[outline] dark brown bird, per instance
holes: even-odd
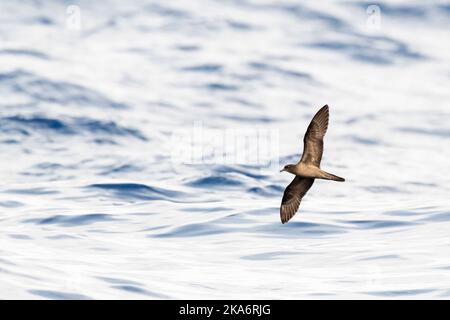
[[[280,209],[280,216],[283,224],[289,221],[296,213],[300,205],[302,198],[311,187],[315,179],[323,179],[343,182],[345,179],[326,172],[320,169],[320,163],[322,158],[323,148],[323,139],[328,128],[329,110],[328,105],[325,105],[316,113],[308,127],[303,140],[304,144],[303,154],[299,162],[295,164],[288,164],[279,172],[286,171],[295,175],[294,179],[287,187],[284,192]]]

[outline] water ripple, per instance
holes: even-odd
[[[230,232],[226,228],[209,224],[195,223],[178,227],[170,231],[162,233],[155,234],[153,235],[149,235],[149,237],[163,238],[170,237],[191,237],[212,235],[221,234],[226,232]]]
[[[381,220],[354,220],[348,222],[358,228],[367,229],[393,228],[398,227],[404,227],[413,225],[416,223],[403,221]]]
[[[0,55],[10,55],[15,57],[20,56],[32,57],[35,58],[45,60],[49,60],[51,59],[49,55],[43,52],[35,50],[23,49],[2,49],[4,50],[0,50]]]
[[[91,224],[99,222],[106,222],[118,220],[109,214],[100,214],[96,213],[94,214],[87,214],[70,216],[66,215],[57,215],[49,217],[37,219],[29,219],[22,221],[25,223],[34,223],[42,225],[56,224],[65,227],[74,227]]]
[[[147,142],[147,138],[137,129],[127,128],[121,126],[114,122],[105,122],[97,120],[85,118],[59,119],[50,118],[38,116],[29,117],[19,116],[12,116],[0,118],[0,127],[2,132],[9,133],[19,133],[22,135],[29,136],[32,131],[38,131],[42,130],[55,132],[62,135],[79,135],[85,132],[95,135],[117,136],[128,137],[133,137]]]
[[[49,102],[62,105],[73,104],[89,107],[105,108],[128,108],[125,104],[111,100],[99,92],[84,86],[64,81],[56,81],[25,71],[19,69],[11,72],[0,73],[0,85],[9,87],[12,92],[22,94],[30,98],[36,102]]]
[[[91,298],[87,296],[79,294],[58,291],[46,290],[39,290],[33,289],[35,290],[29,290],[30,293],[37,296],[44,298],[55,300],[90,300]]]
[[[214,176],[209,176],[201,178],[196,179],[187,183],[188,186],[199,188],[209,188],[214,187],[221,188],[230,187],[234,187],[242,185],[242,182],[236,179],[231,178],[223,176],[213,175]]]
[[[116,197],[127,199],[152,200],[167,200],[174,201],[178,198],[181,198],[185,196],[185,194],[181,192],[157,187],[150,186],[142,184],[132,183],[105,183],[101,184],[93,184],[86,187],[88,188],[101,190],[113,193]]]
[[[437,290],[431,289],[413,289],[409,290],[405,290],[385,291],[380,291],[364,292],[369,295],[382,297],[386,298],[393,297],[402,297],[415,296],[427,293],[435,292]]]

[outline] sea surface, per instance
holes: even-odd
[[[386,1],[376,3],[357,1],[212,1],[0,1],[0,299],[359,299],[400,298],[450,299],[450,3],[446,1]],[[298,160],[302,151],[302,137],[313,114],[326,103],[330,106],[330,121],[321,168],[346,179],[345,183],[317,180],[302,202],[300,210],[288,224],[282,225],[278,214],[283,190],[293,177],[279,169]],[[232,142],[244,135],[250,137],[243,145]]]

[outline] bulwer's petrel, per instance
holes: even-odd
[[[308,127],[304,137],[304,147],[302,156],[299,162],[295,164],[288,164],[279,172],[286,171],[295,175],[294,179],[287,187],[284,192],[280,209],[280,216],[283,224],[289,221],[296,213],[300,205],[302,198],[311,187],[315,179],[323,179],[343,182],[345,179],[326,172],[320,169],[320,164],[323,152],[323,139],[328,128],[329,110],[328,105],[325,105],[316,113]]]

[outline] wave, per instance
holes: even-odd
[[[149,237],[159,238],[174,237],[192,237],[213,235],[225,233],[230,231],[223,227],[215,226],[211,224],[195,223],[178,227],[170,231],[151,235]]]
[[[195,179],[185,184],[192,187],[201,188],[209,188],[214,187],[218,188],[231,187],[235,187],[239,186],[243,184],[241,181],[223,176],[216,175],[212,175],[206,177]]]
[[[10,55],[16,57],[24,56],[25,57],[30,57],[39,59],[44,60],[51,60],[52,58],[47,54],[41,51],[28,49],[2,49],[4,50],[0,50],[0,55]]]
[[[66,292],[49,290],[44,290],[32,289],[34,290],[29,290],[27,291],[33,295],[43,298],[57,300],[91,300],[91,298],[87,296],[75,293]]]
[[[219,64],[201,64],[203,65],[199,65],[187,67],[182,68],[181,71],[190,72],[212,73],[216,73],[221,71],[223,70],[223,66]]]
[[[388,298],[414,296],[429,293],[436,291],[435,289],[411,289],[409,290],[405,290],[385,291],[376,291],[364,292],[367,294],[373,296]]]
[[[95,214],[71,215],[56,215],[49,217],[36,219],[36,218],[24,220],[23,223],[34,223],[42,225],[47,225],[54,224],[59,225],[65,227],[73,227],[101,222],[106,222],[116,220],[118,220],[109,214],[105,214],[93,213]]]
[[[280,67],[272,64],[260,62],[251,62],[247,65],[252,69],[264,72],[268,72],[276,74],[283,76],[286,76],[294,78],[302,79],[306,80],[310,82],[314,80],[314,79],[311,74],[310,74],[306,72],[297,71]]]
[[[179,199],[185,197],[185,194],[182,192],[155,187],[142,184],[130,183],[105,183],[101,184],[93,184],[86,187],[92,189],[96,189],[101,190],[112,193],[116,197],[130,200],[134,199],[151,201],[152,200],[166,200],[170,201],[175,202]]]
[[[148,140],[138,129],[123,127],[112,121],[106,122],[82,117],[78,118],[72,118],[58,119],[40,116],[22,116],[18,115],[16,116],[4,117],[0,118],[0,131],[6,134],[18,134],[22,136],[30,136],[34,133],[40,133],[51,132],[63,135],[80,135],[88,133],[92,136],[97,137],[104,136],[109,137],[113,136],[126,137],[132,137],[144,141]]]
[[[382,220],[354,220],[352,221],[348,221],[348,223],[360,229],[381,229],[388,228],[407,227],[412,226],[418,224],[413,222],[408,221],[404,221]]]
[[[393,64],[399,59],[403,59],[422,60],[426,58],[424,54],[411,50],[408,45],[398,40],[395,40],[391,38],[377,36],[367,37],[356,35],[351,40],[339,40],[317,41],[304,44],[307,46],[328,51],[332,50],[347,55],[353,59],[368,63],[379,64]]]
[[[97,108],[101,108],[124,109],[129,107],[126,104],[114,101],[108,98],[100,92],[82,85],[61,80],[60,81],[52,80],[30,72],[19,69],[9,72],[0,73],[0,85],[9,89],[12,93],[22,95],[29,98],[34,105],[42,102],[51,103],[62,106],[73,105]]]

